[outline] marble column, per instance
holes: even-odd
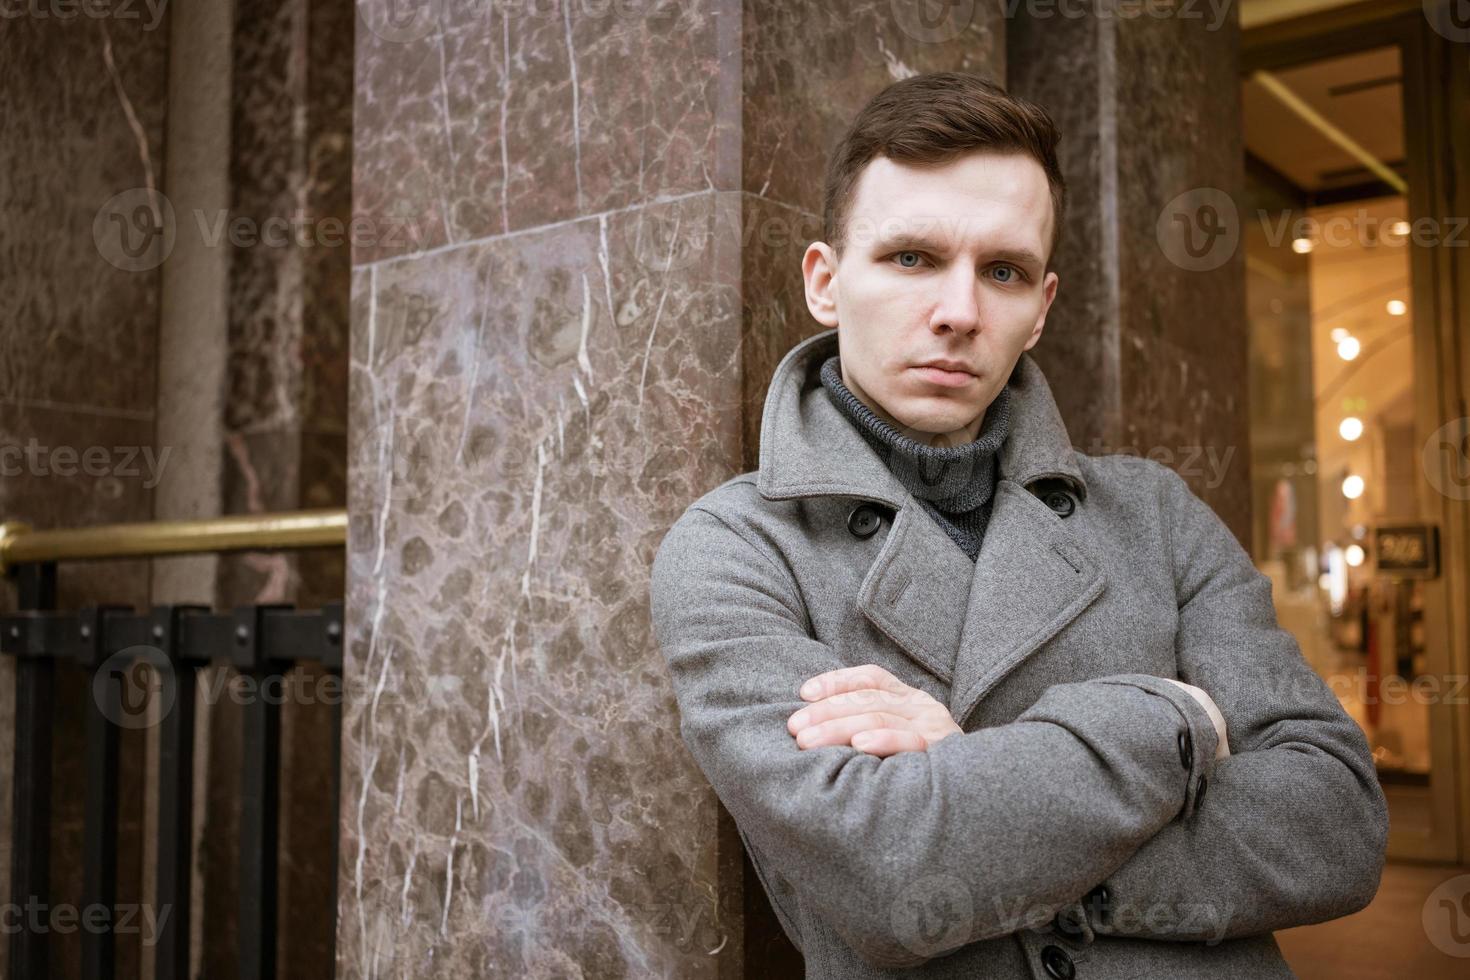
[[[1003,28],[993,5],[957,4],[930,22],[921,4],[879,2],[844,5],[726,0],[398,5],[359,3],[353,194],[362,237],[354,247],[350,392],[347,701],[344,724],[338,963],[341,977],[556,978],[801,976],[743,868],[740,841],[680,740],[676,707],[648,627],[648,567],[662,535],[693,498],[754,464],[761,399],[777,357],[818,329],[802,302],[799,255],[818,232],[824,157],[861,104],[890,81],[921,70],[962,69],[1003,77]]]
[[[1056,260],[1062,286],[1036,354],[1056,393],[1075,446],[1090,453],[1126,452],[1149,456],[1174,468],[1211,504],[1248,548],[1250,541],[1249,416],[1243,246],[1238,208],[1244,183],[1239,100],[1239,35],[1236,9],[1217,14],[1204,5],[1103,4],[1021,5],[1007,32],[1010,91],[1045,105],[1063,132],[1061,156],[1070,196],[1069,214]]]
[[[224,513],[248,513],[342,506],[346,498],[347,353],[350,244],[354,6],[349,0],[236,0],[230,41],[229,180],[231,234],[221,244],[229,253],[226,393],[220,462]],[[319,666],[305,664],[292,668],[281,713],[281,770],[276,970],[281,978],[317,978],[331,970],[334,959],[334,905],[333,706],[319,693],[334,690]],[[201,839],[202,900],[192,953],[202,975],[228,980],[237,970],[239,765],[242,749],[241,705],[219,697],[200,715],[207,732],[207,797]],[[343,598],[345,562],[340,551],[314,550],[220,556],[215,601],[221,607],[288,602],[307,610]],[[208,668],[216,684],[231,670],[218,663]]]
[[[0,188],[0,261],[5,287],[0,293],[0,519],[48,529],[147,519],[168,462],[154,434],[156,328],[160,302],[158,253],[146,228],[118,222],[156,195],[162,175],[169,23],[143,11],[130,17],[97,17],[34,4],[0,19],[0,117],[5,120]],[[81,904],[85,786],[83,727],[91,689],[85,671],[64,664],[55,669],[50,879],[52,907]],[[148,562],[69,562],[58,576],[58,602],[63,609],[102,603],[148,605]],[[0,900],[24,905],[30,897],[9,895],[14,686],[14,660],[0,656]],[[117,901],[141,902],[142,812],[126,806],[119,813]],[[74,930],[52,932],[48,940],[51,971],[56,977],[80,974],[81,935]],[[145,760],[144,732],[122,732],[119,756],[123,780],[137,780]],[[119,935],[115,954],[119,975],[137,975],[140,949],[136,936]],[[0,936],[0,976],[8,976],[9,931]],[[15,589],[0,584],[0,608],[14,609]]]

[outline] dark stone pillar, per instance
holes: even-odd
[[[238,0],[231,46],[230,220],[244,233],[221,241],[230,250],[228,355],[223,454],[223,508],[226,513],[270,512],[345,505],[347,322],[350,264],[353,3],[349,0]],[[334,964],[333,758],[333,706],[322,695],[334,689],[317,666],[301,665],[289,674],[282,707],[278,903],[278,976],[310,980],[330,973]],[[210,704],[208,807],[205,825],[202,970],[209,977],[235,977],[239,936],[237,878],[241,707],[226,696]],[[340,552],[314,551],[225,555],[219,560],[218,605],[290,602],[305,610],[344,596],[344,560]]]
[[[1062,161],[1070,192],[1070,211],[1056,261],[1061,287],[1035,355],[1051,381],[1075,445],[1086,452],[1131,452],[1151,457],[1178,470],[1248,547],[1250,540],[1249,417],[1243,253],[1238,209],[1243,183],[1239,97],[1239,30],[1233,5],[1221,21],[1208,5],[1103,4],[1022,5],[1007,34],[1010,91],[1046,106],[1063,132]]]

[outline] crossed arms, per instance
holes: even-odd
[[[1116,922],[1128,922],[1130,934],[1165,940],[1217,940],[1333,918],[1364,907],[1377,889],[1387,831],[1386,809],[1363,735],[1275,622],[1268,585],[1218,518],[1170,472],[1163,486],[1179,604],[1177,656],[1180,674],[1209,692],[1227,722],[1234,753],[1214,762],[1219,736],[1204,705],[1176,682],[1140,673],[1055,685],[1013,722],[968,733],[957,731],[885,757],[845,744],[800,745],[791,716],[811,706],[798,692],[805,681],[846,667],[835,649],[811,637],[789,573],[730,522],[698,506],[685,513],[659,547],[651,583],[654,634],[669,666],[685,744],[748,840],[794,885],[803,903],[877,967],[907,968],[976,941],[1004,935],[1068,905],[1106,879]],[[903,910],[930,894],[967,893],[968,922],[936,939],[911,929]],[[1167,929],[1139,931],[1139,917],[1116,914],[1133,906],[1187,908],[1203,904],[1228,913],[1227,924],[1192,927],[1175,917]],[[1190,758],[1182,758],[1180,732],[1189,732]],[[1208,771],[1208,801],[1194,806]],[[1111,932],[1107,919],[1092,922],[1098,933]]]

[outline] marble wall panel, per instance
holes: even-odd
[[[387,975],[431,965],[442,976],[696,976],[730,943],[732,924],[717,900],[714,796],[691,780],[661,660],[648,642],[647,567],[663,532],[695,493],[733,474],[730,450],[739,440],[739,334],[709,327],[734,321],[739,302],[736,252],[687,264],[643,244],[667,220],[695,226],[736,199],[688,198],[359,270],[354,320],[349,571],[349,688],[344,733],[344,786],[339,962],[345,975]]]
[[[414,17],[397,16],[388,0],[359,3],[356,122],[359,150],[354,166],[354,211],[370,230],[355,259],[367,262],[694,192],[733,189],[739,180],[738,161],[715,154],[714,147],[738,134],[738,103],[728,81],[737,52],[724,38],[738,36],[739,7],[725,0],[637,0],[622,2],[423,4]]]

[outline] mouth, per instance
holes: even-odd
[[[935,366],[931,364],[912,367],[925,381],[945,387],[955,388],[964,386],[975,380],[975,376],[967,371]]]

